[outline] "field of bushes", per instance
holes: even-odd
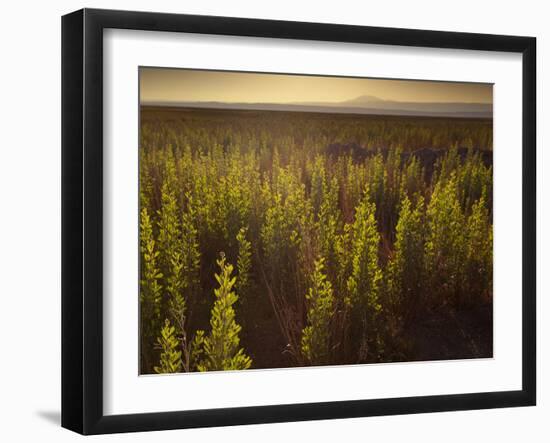
[[[142,107],[140,129],[140,370],[141,374],[471,358],[492,357],[492,242],[492,120],[317,114],[286,112],[151,108]]]

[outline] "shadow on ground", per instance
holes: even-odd
[[[48,411],[36,411],[36,415],[46,421],[57,426],[61,425],[61,415],[60,411],[56,410],[50,410]]]

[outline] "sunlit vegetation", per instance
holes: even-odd
[[[485,357],[492,356],[492,124],[491,120],[365,116],[272,112],[142,108],[140,146],[140,373],[164,373]]]

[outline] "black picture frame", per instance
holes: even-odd
[[[94,434],[309,420],[480,409],[536,405],[536,397],[536,38],[524,37],[386,28],[173,14],[83,9],[64,16],[62,20],[62,426],[83,434]],[[523,75],[522,144],[523,172],[522,207],[522,390],[510,391],[296,404],[121,415],[103,415],[102,271],[103,267],[103,110],[103,30],[108,28],[307,40],[508,52],[522,54]]]

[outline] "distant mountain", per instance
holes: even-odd
[[[368,107],[373,105],[374,104],[379,104],[383,102],[387,102],[387,101],[371,95],[363,95],[352,99],[341,102],[347,105],[360,106],[364,106]]]
[[[401,111],[411,113],[415,113],[428,114],[433,113],[434,115],[447,114],[476,114],[474,115],[484,114],[488,117],[492,117],[492,104],[480,103],[441,102],[405,102],[375,99],[369,96],[362,96],[344,103],[349,106],[352,106],[373,108],[390,111]]]
[[[340,107],[345,106],[360,107],[364,107],[369,108],[376,104],[387,101],[374,96],[368,95],[363,95],[353,99],[347,100],[340,102],[324,102],[320,101],[300,102],[294,102],[289,104],[297,105],[320,106],[335,106]]]
[[[148,106],[177,107],[223,109],[260,110],[306,112],[361,114],[417,116],[464,117],[492,118],[492,104],[476,103],[407,102],[384,100],[374,96],[364,95],[353,99],[335,103],[327,102],[299,102],[282,104],[278,103],[258,103],[218,102],[214,101],[206,102],[146,102],[141,105]]]

